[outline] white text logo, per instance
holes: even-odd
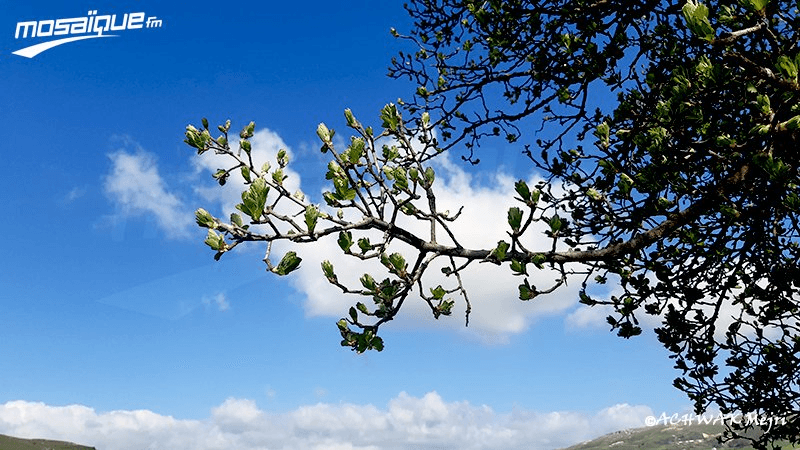
[[[12,53],[23,57],[32,58],[40,53],[60,45],[80,40],[110,37],[115,37],[119,35],[103,33],[148,28],[161,28],[162,20],[154,16],[148,16],[143,12],[125,13],[127,14],[98,15],[96,10],[90,10],[85,17],[66,18],[19,22],[16,24],[15,39],[37,38],[60,36],[72,36],[44,42],[26,47]]]

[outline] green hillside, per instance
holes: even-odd
[[[93,447],[84,446],[66,442],[38,439],[23,439],[0,435],[0,450],[97,450]]]
[[[753,450],[747,440],[734,440],[720,445],[716,439],[724,429],[723,425],[692,424],[677,426],[656,426],[615,432],[587,442],[570,447],[563,450],[598,450],[603,449],[626,450],[692,450],[697,449],[710,450],[715,448],[721,450],[726,449]],[[783,450],[800,449],[787,444],[782,446]]]

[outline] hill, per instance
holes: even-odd
[[[691,450],[698,449],[709,450],[715,448],[721,450],[726,449],[753,450],[748,441],[743,439],[729,441],[723,444],[719,444],[716,438],[723,432],[724,426],[720,424],[692,424],[676,426],[672,425],[668,426],[664,425],[619,431],[562,450],[598,450],[602,449],[625,450]],[[782,446],[783,450],[800,449],[787,444]]]
[[[97,450],[93,447],[83,446],[67,442],[39,439],[24,439],[0,435],[0,450]]]

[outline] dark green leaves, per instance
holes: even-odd
[[[522,218],[522,210],[517,207],[513,207],[508,210],[508,223],[514,232],[518,232],[520,230]]]
[[[373,328],[367,328],[361,333],[352,331],[346,319],[342,319],[336,323],[342,337],[341,345],[344,347],[349,347],[358,353],[362,353],[368,350],[373,350],[382,351],[384,347],[383,341],[380,337],[376,335]]]
[[[361,250],[361,254],[364,254],[368,251],[372,249],[371,244],[369,238],[360,238],[358,241],[358,246]]]
[[[279,263],[272,271],[277,275],[284,276],[288,274],[298,268],[301,262],[301,258],[298,257],[294,251],[291,251],[286,253]]]
[[[350,252],[350,248],[352,247],[353,243],[352,233],[349,231],[344,231],[339,233],[337,242],[340,248],[346,253]]]
[[[519,299],[523,301],[531,300],[537,296],[537,292],[535,287],[531,286],[526,278],[523,283],[518,286],[519,292]]]
[[[538,203],[540,196],[540,191],[535,188],[532,192],[526,182],[522,180],[518,180],[515,184],[515,192],[519,195],[519,199],[523,202],[529,207],[534,207]]]
[[[510,247],[508,243],[504,241],[498,241],[497,246],[489,253],[489,258],[500,262],[504,261],[506,257],[506,253]]]

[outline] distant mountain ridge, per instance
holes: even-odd
[[[4,435],[0,435],[0,450],[97,450],[93,447],[80,445],[68,442],[40,439],[23,439]]]
[[[562,450],[596,450],[605,449],[622,450],[701,450],[722,449],[754,450],[745,439],[732,440],[723,444],[718,443],[717,438],[724,430],[724,424],[690,424],[688,425],[663,425],[619,431],[576,445],[567,448]],[[783,450],[800,449],[787,444],[782,444]]]

